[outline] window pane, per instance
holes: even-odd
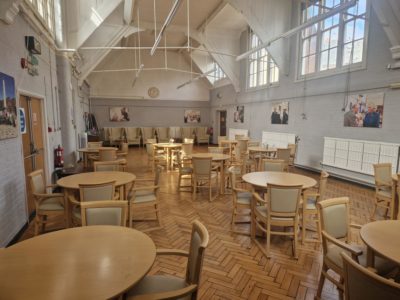
[[[310,54],[314,54],[316,51],[316,44],[317,38],[318,37],[314,36],[312,38],[311,36],[310,47]]]
[[[304,75],[308,73],[308,57],[306,57],[302,59],[302,69],[301,74]]]
[[[355,23],[355,30],[354,39],[357,40],[363,38],[364,36],[365,21],[362,19],[357,19]]]
[[[332,69],[336,68],[337,58],[337,48],[334,48],[329,51],[329,64],[328,68],[331,69]]]
[[[345,44],[343,50],[343,65],[348,65],[350,62],[350,58],[352,54],[352,43],[347,43],[349,44]]]
[[[328,49],[329,48],[330,40],[330,31],[328,31],[330,30],[326,31],[322,34],[321,45],[321,49],[324,50]]]
[[[320,66],[320,70],[323,71],[328,69],[328,51],[325,51],[321,53]]]
[[[303,45],[302,56],[305,57],[303,56],[308,56],[309,54],[309,39],[307,39],[303,41]]]
[[[363,44],[364,40],[359,40],[354,43],[354,50],[353,59],[353,63],[357,63],[362,61],[363,48]]]
[[[360,15],[365,14],[366,12],[366,0],[359,0],[358,3],[358,7],[357,14]]]
[[[354,26],[354,21],[350,21],[345,24],[344,38],[344,42],[346,43],[349,42],[353,40]]]
[[[330,48],[335,47],[338,45],[339,28],[340,27],[336,27],[332,29],[331,28],[330,44]]]
[[[317,56],[313,55],[309,57],[309,60],[308,73],[312,73],[315,72],[316,62],[316,57]]]

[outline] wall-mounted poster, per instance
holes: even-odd
[[[129,121],[130,120],[127,107],[110,107],[110,112],[109,110],[110,116],[110,121],[115,122]]]
[[[283,102],[276,103],[272,103],[271,122],[271,124],[288,124],[289,116],[289,102],[287,101],[281,101]]]
[[[382,92],[380,93],[358,94],[348,96],[344,115],[344,127],[365,127],[382,128],[384,101],[384,93]]]
[[[201,122],[200,111],[198,110],[185,110],[184,115],[184,123],[199,123]]]
[[[18,133],[17,126],[17,113],[16,106],[15,87],[15,83],[14,78],[5,74],[0,72],[0,139],[6,139],[10,138],[17,137]]]
[[[244,106],[235,106],[234,117],[234,122],[244,123]]]

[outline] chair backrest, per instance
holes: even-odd
[[[32,193],[35,194],[46,194],[46,187],[44,175],[44,171],[41,169],[39,169],[28,174],[28,176]]]
[[[218,146],[221,147],[222,145],[221,141],[222,143],[222,141],[227,140],[227,136],[218,136]]]
[[[165,127],[157,127],[156,130],[158,139],[162,139],[164,140],[169,138],[169,128]]]
[[[226,148],[220,147],[208,147],[208,152],[211,153],[223,154],[223,153],[225,149]]]
[[[182,138],[189,138],[193,139],[193,136],[194,128],[190,127],[182,127],[181,130],[181,134]]]
[[[237,140],[245,138],[246,136],[242,134],[235,134],[235,140]]]
[[[340,197],[338,198],[333,198],[321,201],[317,203],[318,212],[320,217],[320,223],[321,229],[333,237],[339,239],[344,239],[347,241],[349,238],[349,197]],[[327,243],[323,240],[323,244],[325,250],[327,246]]]
[[[182,156],[182,157],[189,156],[192,154],[193,150],[193,143],[183,143],[181,148]]]
[[[111,182],[107,182],[96,184],[79,184],[80,196],[80,200],[81,202],[90,201],[98,201],[109,200],[114,199],[115,185],[115,181],[109,181]]]
[[[196,136],[199,137],[206,137],[207,135],[207,127],[196,127]]]
[[[128,153],[129,149],[129,144],[124,142],[120,144],[120,148],[119,151],[121,152]]]
[[[194,143],[194,139],[192,138],[184,138],[184,143],[192,143],[193,144]]]
[[[149,157],[153,157],[154,155],[154,143],[146,143],[146,152]]]
[[[240,151],[241,154],[246,153],[248,149],[248,140],[242,139],[238,139],[238,142],[237,147],[239,147]]]
[[[291,150],[288,148],[278,148],[277,151],[277,159],[281,159],[285,161],[285,162],[289,162],[290,158],[290,154]]]
[[[199,284],[202,268],[204,257],[204,252],[208,245],[209,241],[209,235],[207,230],[205,226],[197,220],[195,220],[192,225],[192,229],[188,260],[187,264],[186,279],[187,284]]]
[[[109,135],[110,141],[112,141],[119,140],[123,138],[123,128],[114,127],[110,127],[109,130]]]
[[[248,147],[258,147],[260,146],[260,142],[258,141],[251,140],[249,141],[248,142]]]
[[[242,176],[242,166],[238,165],[234,165],[228,168],[228,170],[229,176],[231,181],[231,185],[235,193],[236,183],[237,181],[240,176],[241,174]]]
[[[394,300],[400,299],[400,284],[380,276],[357,263],[356,261],[343,252],[341,254],[343,259],[344,271],[345,299],[350,300],[373,300],[377,299]]]
[[[116,160],[117,156],[117,150],[115,149],[100,149],[99,152],[99,160],[102,161],[112,161]]]
[[[322,171],[320,175],[319,188],[318,186],[319,200],[320,200],[324,199],[327,183],[329,175],[326,171]]]
[[[152,127],[141,127],[141,130],[143,141],[146,141],[147,139],[154,138],[154,131]]]
[[[124,162],[121,160],[117,160],[113,161],[96,161],[93,163],[95,172],[102,171],[121,171],[123,168],[122,163]]]
[[[301,197],[302,189],[302,185],[294,186],[285,186],[269,184],[267,186],[267,199],[269,210],[270,216],[283,217],[298,217],[298,209]]]
[[[146,139],[146,144],[150,143],[154,144],[158,142],[157,141],[155,138],[150,138]]]
[[[126,136],[127,140],[134,140],[139,138],[140,134],[140,129],[135,127],[127,127],[126,129],[125,127]]]
[[[128,201],[104,200],[106,201],[93,201],[85,202],[81,203],[81,216],[82,226],[103,225],[126,226],[127,213]]]
[[[280,159],[262,159],[261,166],[261,170],[263,171],[282,172],[284,171],[285,165],[285,161]]]
[[[391,185],[392,181],[392,164],[390,163],[381,163],[379,164],[375,164],[373,165],[374,169],[374,174],[376,185],[382,184],[382,183]]]
[[[94,148],[98,148],[102,147],[102,142],[88,142],[87,144],[87,148],[93,149]]]
[[[210,157],[193,157],[192,160],[193,168],[193,172],[195,176],[200,176],[207,177],[211,175],[211,170],[212,158]]]
[[[291,157],[295,157],[296,152],[297,144],[288,144],[288,148],[290,149],[290,155]]]

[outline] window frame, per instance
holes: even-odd
[[[265,84],[260,84],[261,74],[265,71],[259,71],[262,60],[265,56],[258,57],[252,60],[257,63],[257,72],[253,73],[256,78],[257,85],[250,87],[250,76],[252,75],[250,72],[250,62],[253,55],[261,51],[261,49],[249,55],[246,61],[246,91],[252,91],[264,89],[266,88],[279,86],[280,80],[280,71],[278,66],[268,51],[266,47],[262,49],[266,52],[267,59],[267,63],[266,76],[267,80]],[[262,41],[250,27],[247,33],[247,37],[248,45],[247,50],[249,51],[255,48],[251,46],[251,40],[253,35],[257,37],[259,45]],[[271,70],[275,69],[276,67],[279,71],[277,81],[271,83]],[[272,63],[274,65],[271,67]]]
[[[25,2],[32,11],[34,15],[51,36],[53,38],[55,38],[55,0],[25,0],[24,2]],[[39,10],[39,6],[38,2],[40,1],[42,3],[43,15],[43,17],[40,13]],[[48,7],[48,3],[51,2],[50,8],[51,8],[51,15],[49,18]],[[51,26],[49,25],[51,22]]]
[[[227,79],[227,76],[223,70],[216,61],[213,61],[211,70],[214,69],[215,71],[207,75],[207,79],[211,85],[215,86],[220,82],[225,79]],[[214,79],[213,83],[210,79],[210,77],[214,78]],[[221,77],[217,76],[221,74],[224,75]]]
[[[341,17],[344,12],[340,13],[339,22],[339,28],[337,50],[336,66],[337,67],[320,71],[321,43],[322,33],[328,30],[321,30],[321,26],[320,23],[317,32],[316,51],[315,53],[316,57],[315,72],[302,75],[302,67],[303,49],[302,44],[303,40],[302,35],[303,30],[300,30],[297,36],[296,67],[296,71],[295,82],[304,81],[304,80],[322,78],[334,75],[346,73],[366,69],[367,67],[367,62],[368,42],[370,22],[371,2],[370,0],[366,0],[365,22],[364,37],[362,59],[360,62],[343,65],[344,36],[345,24],[348,21]],[[301,3],[298,10],[298,17],[301,25],[302,15]],[[324,22],[322,20],[318,23]],[[353,39],[352,43],[354,43]]]

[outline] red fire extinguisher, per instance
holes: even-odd
[[[64,154],[64,150],[59,144],[58,147],[54,149],[54,164],[55,168],[62,168],[64,165],[64,157],[63,152]]]

